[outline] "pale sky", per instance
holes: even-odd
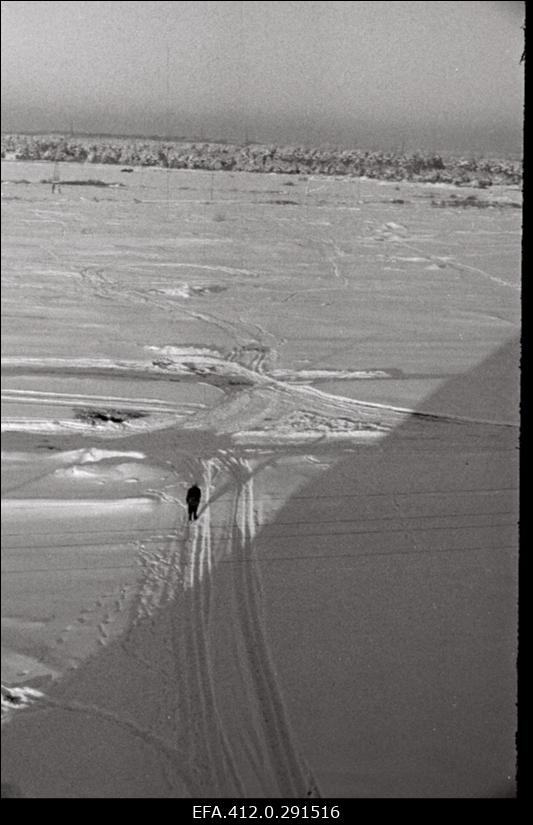
[[[314,2],[260,2],[138,2],[60,2],[5,0],[2,4],[2,131],[69,130],[72,122],[75,131],[182,135],[271,142],[326,143],[373,148],[405,147],[520,152],[523,113],[523,2]]]

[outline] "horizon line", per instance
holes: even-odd
[[[482,148],[474,148],[467,150],[456,150],[452,148],[428,148],[428,144],[424,141],[416,148],[407,148],[414,141],[407,139],[394,142],[386,149],[365,145],[349,147],[345,144],[331,141],[321,141],[308,144],[301,142],[290,142],[266,140],[261,140],[256,138],[240,139],[208,137],[197,135],[160,135],[132,132],[108,132],[72,131],[68,129],[19,130],[15,129],[1,129],[0,137],[5,137],[17,135],[23,137],[35,137],[44,136],[68,138],[112,138],[125,140],[129,139],[148,140],[156,142],[195,143],[207,143],[224,145],[247,146],[264,146],[314,148],[325,148],[345,151],[392,152],[403,153],[422,152],[452,154],[456,152],[461,155],[469,154],[502,156],[502,150]],[[508,149],[503,152],[504,156],[523,158],[524,150],[523,145],[521,149]]]

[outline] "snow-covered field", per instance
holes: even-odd
[[[2,162],[2,629],[3,777],[9,793],[32,797],[331,796],[365,797],[508,796],[514,793],[517,493],[518,343],[520,319],[521,195],[517,188],[472,189],[360,179],[141,169],[125,176],[118,167],[63,164],[63,180],[98,179],[109,186],[65,186],[52,194],[49,163]],[[183,497],[193,480],[204,490],[199,521],[188,526]]]

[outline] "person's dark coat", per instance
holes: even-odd
[[[198,516],[198,509],[201,497],[201,490],[197,485],[193,485],[187,492],[186,499],[188,511],[188,515],[189,521],[193,520],[197,520]]]
[[[201,489],[196,485],[192,485],[187,492],[186,500],[187,504],[199,504],[201,497]]]

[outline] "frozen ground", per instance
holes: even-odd
[[[116,167],[63,165],[65,179],[96,178],[122,187],[67,186],[52,194],[49,164],[2,163],[3,276],[2,287],[2,666],[4,727],[3,780],[21,796],[269,796],[476,797],[514,794],[518,362],[521,214],[517,189],[472,190],[363,180],[139,169],[126,176]],[[200,520],[188,527],[183,503],[186,487],[196,479],[204,491]],[[470,194],[491,205],[442,206]]]

